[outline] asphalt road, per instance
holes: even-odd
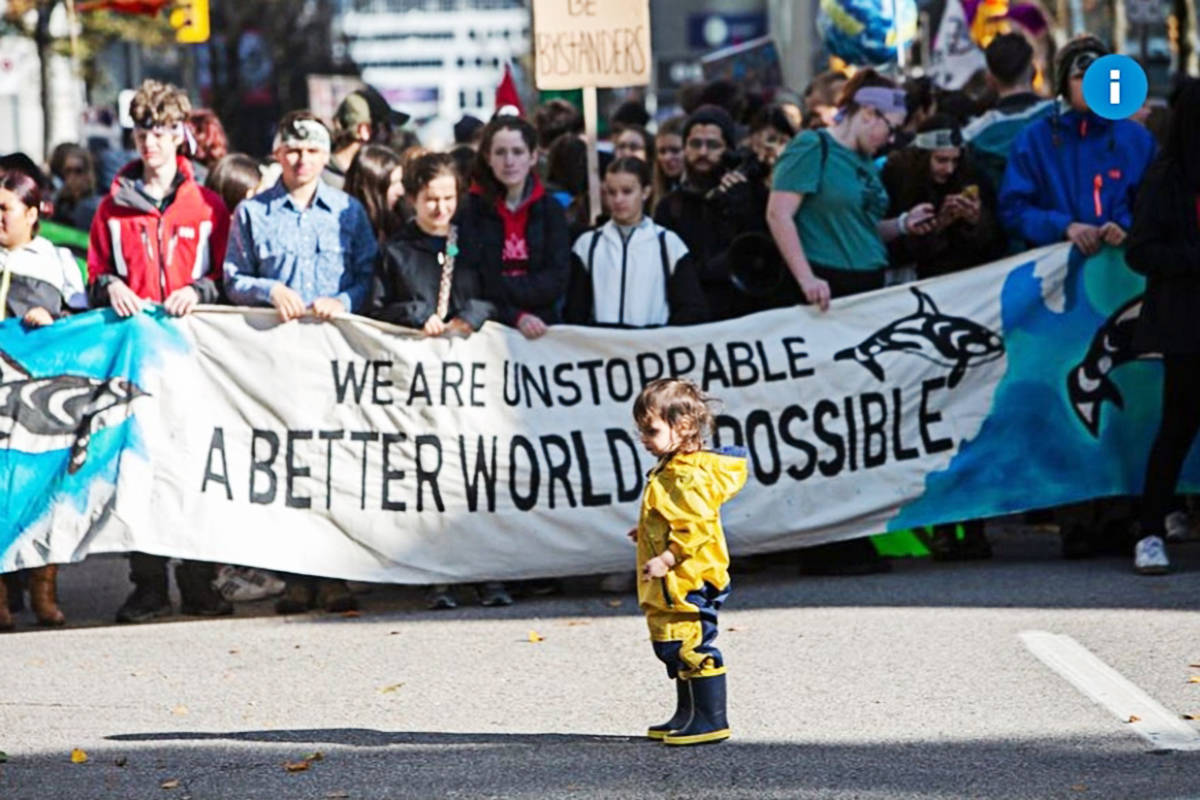
[[[449,612],[425,612],[418,589],[370,586],[361,616],[275,617],[268,602],[241,606],[236,617],[207,621],[179,618],[133,627],[108,624],[127,590],[124,562],[110,556],[63,568],[59,589],[71,626],[59,631],[35,631],[26,615],[18,632],[0,637],[0,669],[7,689],[0,698],[0,798],[425,798],[458,797],[1200,798],[1200,750],[1162,750],[1137,732],[1144,724],[1098,703],[1034,655],[1020,635],[1033,630],[1068,636],[1141,690],[1200,739],[1200,723],[1180,720],[1200,712],[1200,631],[1200,544],[1175,547],[1173,573],[1160,579],[1135,576],[1125,558],[1062,562],[1055,537],[1017,528],[993,531],[995,559],[970,563],[897,562],[891,574],[854,578],[799,578],[784,557],[759,573],[738,576],[719,640],[728,661],[732,741],[676,751],[638,736],[646,725],[668,717],[674,692],[652,654],[633,598],[602,595],[589,579],[570,580],[565,594],[490,610],[468,604]],[[301,772],[283,766],[320,753]],[[86,763],[71,763],[72,748],[87,752]]]

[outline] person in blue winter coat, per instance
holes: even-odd
[[[1122,245],[1131,227],[1135,193],[1156,151],[1154,137],[1142,126],[1129,120],[1106,120],[1088,109],[1082,93],[1083,74],[1095,60],[1110,53],[1098,38],[1085,34],[1070,41],[1059,53],[1055,71],[1058,106],[1055,112],[1032,123],[1021,132],[1013,143],[998,200],[999,218],[1008,232],[1032,247],[1070,239],[1086,256],[1095,253],[1103,244]]]

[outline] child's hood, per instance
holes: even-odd
[[[738,493],[746,483],[748,472],[746,453],[745,448],[727,447],[715,451],[703,450],[692,453],[676,455],[671,464],[680,472],[685,472],[691,481],[701,485],[705,494],[719,505],[725,503]]]

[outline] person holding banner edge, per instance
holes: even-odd
[[[806,131],[791,142],[776,166],[767,209],[767,222],[777,247],[807,301],[825,312],[831,299],[882,287],[888,261],[887,242],[910,233],[924,234],[933,229],[937,221],[932,204],[921,203],[892,219],[882,219],[888,205],[887,193],[871,160],[895,135],[906,118],[905,94],[893,82],[868,68],[858,72],[844,87],[835,124],[824,132]]]
[[[146,302],[161,303],[168,315],[185,316],[199,304],[217,302],[229,227],[229,213],[219,195],[196,184],[189,159],[182,152],[188,137],[186,121],[191,106],[185,93],[175,86],[148,80],[142,84],[129,106],[135,126],[134,140],[139,157],[121,169],[93,218],[88,251],[89,289],[93,306],[110,306],[119,318],[127,319],[141,312]],[[138,623],[171,613],[167,576],[168,558],[134,551],[130,555],[131,579],[136,587],[116,613],[117,622]],[[231,615],[233,607],[212,588],[216,565],[185,559],[175,571],[183,613],[206,616]]]
[[[871,159],[892,140],[907,116],[905,95],[890,79],[864,68],[844,86],[835,125],[825,130],[805,131],[793,139],[777,162],[765,216],[774,241],[806,302],[826,311],[832,298],[882,288],[889,259],[886,243],[903,235],[929,233],[937,223],[933,205],[925,201],[894,218],[884,219],[889,197]],[[803,549],[802,573],[822,575],[857,575],[888,571],[891,565],[880,557],[869,539],[861,538]]]
[[[10,169],[0,175],[0,319],[19,318],[26,329],[45,327],[65,316],[69,308],[86,309],[86,296],[80,272],[71,253],[64,248],[56,247],[38,234],[41,215],[49,210],[47,182],[20,170]],[[15,627],[10,611],[23,608],[24,576],[28,576],[30,604],[40,625],[54,627],[65,624],[65,618],[56,601],[58,564],[50,564],[20,572],[0,575],[0,632]]]
[[[310,313],[322,321],[329,321],[341,314],[361,311],[369,297],[377,252],[376,238],[364,208],[358,201],[320,179],[330,157],[331,138],[328,129],[309,111],[293,111],[282,117],[276,136],[274,154],[282,169],[280,181],[272,188],[242,202],[237,210],[224,269],[225,288],[232,303],[248,306],[274,305],[284,324]],[[297,575],[285,575],[287,585],[275,608],[279,614],[300,613],[319,605],[329,612],[354,610],[358,604],[345,581]]]

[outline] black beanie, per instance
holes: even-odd
[[[721,107],[713,105],[704,105],[699,107],[687,118],[682,131],[683,140],[686,144],[691,128],[697,125],[714,125],[720,128],[726,147],[731,149],[736,146],[736,138],[735,127],[732,117]]]

